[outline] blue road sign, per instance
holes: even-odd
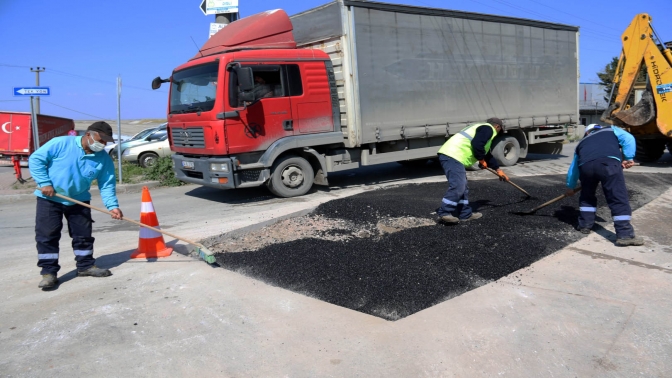
[[[50,87],[13,87],[13,94],[15,97],[34,96],[50,96]]]

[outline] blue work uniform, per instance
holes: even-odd
[[[93,181],[97,180],[103,202],[108,210],[119,208],[116,192],[114,165],[109,155],[104,151],[87,154],[81,144],[82,137],[63,136],[52,139],[32,154],[29,159],[29,166],[31,174],[38,187],[52,186],[55,192],[88,204],[91,198],[89,190]],[[55,274],[61,269],[58,263],[59,253],[59,245],[64,215],[68,223],[69,234],[72,239],[72,246],[78,271],[85,271],[94,265],[92,227],[91,209],[57,197],[45,197],[38,188],[35,192],[37,200],[35,232],[38,256],[38,267],[42,268],[41,274]]]
[[[575,188],[580,178],[582,188],[579,200],[580,214],[578,222],[579,229],[590,229],[594,225],[597,207],[596,189],[598,184],[602,185],[603,191],[614,221],[614,225],[618,239],[627,239],[635,237],[634,230],[630,222],[632,213],[630,205],[621,164],[621,157],[625,156],[626,160],[633,160],[637,146],[634,137],[629,133],[617,127],[604,127],[583,138],[576,148],[574,158],[567,175],[567,187],[571,189]]]

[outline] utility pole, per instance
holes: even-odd
[[[43,72],[47,69],[44,67],[37,67],[34,70],[31,66],[30,70],[31,72],[35,72],[36,74],[36,86],[40,87],[40,83],[39,76],[40,72]],[[36,101],[35,113],[40,115],[40,98],[41,97],[37,96]]]

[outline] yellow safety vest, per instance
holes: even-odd
[[[497,131],[490,123],[479,123],[468,126],[452,137],[441,147],[438,153],[451,157],[460,162],[466,166],[470,166],[477,162],[472,149],[471,142],[475,136],[477,128],[481,126],[489,126],[493,129],[493,134],[490,140],[486,143],[485,148],[486,153],[490,152],[492,142],[497,135]]]

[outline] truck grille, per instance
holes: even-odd
[[[174,147],[193,148],[205,148],[204,131],[202,127],[191,127],[186,129],[178,128],[171,128],[171,135]]]

